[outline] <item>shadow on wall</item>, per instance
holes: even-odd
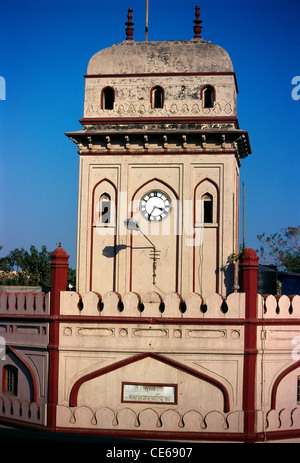
[[[151,246],[139,247],[133,247],[125,245],[118,245],[114,246],[107,246],[103,249],[102,254],[104,256],[108,258],[112,258],[116,256],[119,252],[127,248],[138,249],[150,249],[151,251],[152,247]]]
[[[126,249],[127,247],[127,245],[117,245],[115,246],[106,246],[103,250],[102,252],[103,256],[107,257],[108,258],[112,258],[116,256],[120,251]]]
[[[224,276],[224,283],[226,290],[226,295],[228,295],[232,293],[234,289],[233,287],[234,283],[234,266],[235,264],[230,262],[225,266],[220,269],[223,272]]]

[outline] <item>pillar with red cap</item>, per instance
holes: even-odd
[[[257,345],[257,295],[258,257],[255,251],[251,248],[246,248],[242,253],[240,261],[241,291],[245,293],[246,300],[245,303],[245,319],[244,342],[244,351],[243,400],[244,422],[244,430],[245,442],[255,442],[256,438],[256,399],[255,395],[256,385],[256,375]]]
[[[60,303],[60,292],[66,290],[67,288],[68,262],[69,256],[59,242],[59,246],[51,253],[51,288],[50,309],[49,332],[49,342],[48,346],[49,356],[49,370],[48,393],[48,406],[47,415],[48,421],[47,425],[50,430],[54,431],[56,427],[56,412],[58,401],[58,393],[59,349],[59,325]]]

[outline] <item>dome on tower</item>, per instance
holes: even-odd
[[[205,41],[201,39],[194,39],[189,41],[140,42],[126,41],[102,50],[95,54],[89,61],[87,72],[88,75],[117,74],[134,74],[173,73],[203,73],[233,72],[233,68],[231,60],[227,52],[219,46]]]

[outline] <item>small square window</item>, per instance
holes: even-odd
[[[162,88],[158,86],[157,86],[152,89],[151,99],[152,97],[152,108],[163,108],[164,102],[164,92]]]
[[[202,196],[203,206],[203,219],[204,223],[213,223],[213,200],[212,196],[208,193],[207,193]]]
[[[214,106],[214,99],[215,97],[213,88],[209,86],[208,86],[204,88],[202,92],[203,103],[203,107],[206,108],[213,108]]]
[[[107,87],[103,89],[102,94],[102,109],[107,110],[113,110],[114,106],[114,101],[115,97],[114,90],[112,87]]]

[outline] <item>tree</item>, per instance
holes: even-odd
[[[72,286],[72,290],[75,290],[76,286],[76,270],[72,268],[69,267],[68,270],[68,285],[70,285]]]
[[[263,233],[257,236],[262,245],[258,251],[260,257],[265,263],[277,265],[279,269],[300,273],[300,226],[292,227],[291,226],[286,228],[281,229],[280,233],[275,233],[268,236]]]
[[[29,252],[23,248],[19,249],[17,248],[12,251],[5,257],[0,260],[0,270],[2,270],[0,277],[0,284],[5,285],[38,286],[51,287],[51,252],[47,251],[46,245],[41,246],[41,251],[38,251],[35,246],[32,245]],[[75,270],[68,268],[68,282],[75,288]]]

